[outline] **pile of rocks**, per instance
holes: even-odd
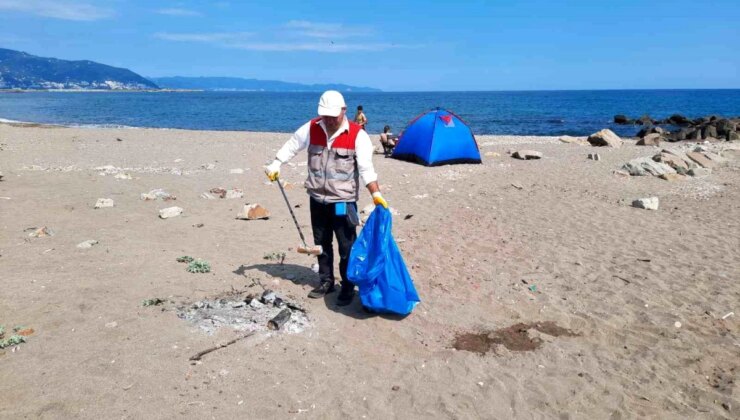
[[[671,181],[679,179],[686,175],[697,177],[705,176],[709,174],[713,168],[727,165],[728,158],[724,157],[702,145],[698,145],[692,148],[664,149],[652,157],[645,157],[634,159],[624,164],[622,169],[633,176],[653,175]]]
[[[636,119],[631,119],[623,115],[614,115],[614,123],[622,125],[643,125],[644,127],[637,133],[637,137],[643,139],[652,134],[658,134],[649,139],[647,145],[662,141],[675,142],[685,140],[700,140],[711,139],[731,141],[740,141],[740,116],[733,118],[724,118],[717,116],[707,116],[695,119],[690,119],[679,114],[675,114],[665,120],[655,120],[646,115]],[[661,125],[676,127],[677,129],[673,131],[660,127]]]

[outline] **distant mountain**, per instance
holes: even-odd
[[[149,78],[163,88],[174,89],[191,89],[217,91],[267,91],[290,92],[321,92],[327,90],[336,90],[346,92],[379,92],[382,90],[366,87],[359,87],[340,84],[313,84],[311,85],[279,81],[238,78],[232,77],[183,77],[177,76],[173,77]]]
[[[86,60],[80,61],[72,61],[34,56],[23,52],[0,48],[0,89],[85,89],[120,90],[159,89],[156,84],[127,69],[118,68]]]

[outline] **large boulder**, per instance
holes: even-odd
[[[656,133],[660,134],[664,134],[667,132],[663,128],[656,126],[651,125],[647,125],[639,131],[636,135],[636,137],[640,137],[641,138],[649,134]]]
[[[731,131],[726,134],[726,140],[729,141],[740,141],[740,134],[736,131]]]
[[[674,114],[668,118],[667,121],[671,124],[676,125],[683,126],[691,124],[691,120],[690,120],[684,116],[679,114]]]
[[[699,166],[691,160],[686,154],[687,153],[679,149],[663,149],[660,153],[673,155],[687,163],[689,169],[694,168]]]
[[[632,124],[635,122],[627,117],[624,115],[620,114],[614,116],[614,123],[619,124],[625,125],[626,124]]]
[[[726,137],[728,133],[736,130],[735,124],[730,121],[731,120],[726,119],[722,119],[717,121],[715,125],[717,131],[718,137]]]
[[[671,167],[679,173],[686,173],[690,168],[689,164],[685,160],[678,156],[665,150],[660,153],[653,156],[653,161],[660,162],[666,164]]]
[[[636,145],[647,146],[659,146],[661,142],[664,138],[658,133],[653,133],[649,134],[637,141]]]
[[[681,128],[681,129],[677,131],[670,134],[669,141],[673,140],[674,141],[680,141],[688,139],[688,135],[696,130],[692,128]]]
[[[692,160],[697,163],[700,167],[707,168],[712,168],[717,166],[716,162],[708,158],[705,154],[698,152],[687,152],[686,155]]]
[[[695,129],[697,130],[691,132],[687,134],[687,139],[690,140],[701,140],[702,138],[702,129]]]
[[[652,125],[658,122],[654,120],[648,115],[646,114],[636,120],[635,123],[639,125]]]
[[[714,138],[718,138],[718,134],[717,129],[715,126],[711,125],[706,125],[702,130],[702,137],[703,139]]]
[[[628,172],[633,176],[644,176],[648,175],[659,176],[666,173],[676,173],[676,171],[670,166],[664,163],[655,161],[649,157],[644,157],[631,160],[623,165],[622,168]]]
[[[604,129],[600,131],[589,136],[587,140],[592,146],[609,147],[620,147],[623,143],[622,139],[609,129]]]

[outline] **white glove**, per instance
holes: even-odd
[[[267,176],[270,181],[275,181],[278,179],[280,171],[280,167],[282,163],[280,160],[275,159],[271,164],[265,167],[265,172]]]

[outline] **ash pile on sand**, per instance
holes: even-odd
[[[310,321],[303,309],[278,296],[272,290],[266,290],[259,298],[253,295],[241,296],[232,296],[225,298],[205,299],[186,306],[177,308],[178,317],[190,322],[211,336],[216,330],[222,327],[227,327],[237,331],[265,331],[269,329],[277,329],[290,333],[299,333],[303,331],[310,325]],[[272,320],[271,327],[267,327]]]

